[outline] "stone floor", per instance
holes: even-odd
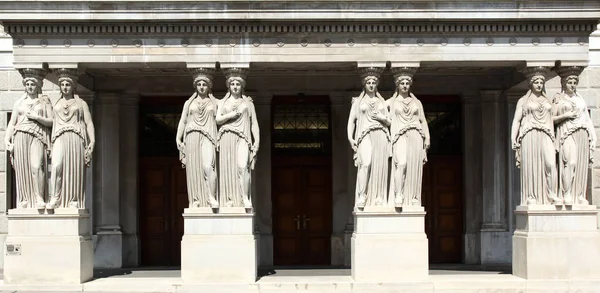
[[[575,280],[561,281],[551,280],[527,281],[511,275],[508,267],[490,267],[484,268],[461,265],[455,266],[431,266],[429,280],[422,282],[375,283],[357,283],[352,281],[349,269],[315,268],[297,269],[280,268],[259,270],[260,279],[255,284],[214,284],[198,285],[181,283],[179,270],[167,268],[152,268],[101,270],[96,271],[94,280],[81,285],[49,286],[34,285],[18,286],[0,284],[0,292],[149,292],[160,293],[164,292],[217,293],[293,293],[353,293],[416,292],[420,293],[439,292],[457,293],[468,292],[512,293],[523,292],[555,292],[600,293],[600,280]]]

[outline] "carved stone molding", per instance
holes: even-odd
[[[588,35],[596,29],[596,22],[584,21],[567,22],[563,21],[523,23],[519,22],[459,23],[404,23],[348,21],[344,22],[328,23],[317,22],[313,24],[294,22],[279,22],[275,23],[253,22],[236,23],[232,22],[220,23],[68,23],[4,23],[5,31],[14,37],[37,36],[88,36],[93,35],[98,37],[117,36],[198,36],[198,34],[213,35],[232,35],[245,34],[256,35],[307,34],[326,34],[330,35],[341,34],[393,34],[400,33],[404,35],[479,35],[486,34],[530,35],[534,33],[538,35]]]

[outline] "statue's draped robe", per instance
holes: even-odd
[[[535,200],[535,204],[552,204],[550,199],[556,196],[556,187],[557,175],[555,161],[554,130],[553,124],[552,105],[545,96],[537,97],[530,93],[522,98],[522,117],[517,138],[517,164],[521,169],[521,205],[527,205],[529,200]]]
[[[392,166],[390,190],[390,204],[394,204],[395,196],[398,195],[402,197],[402,206],[411,205],[421,206],[421,197],[423,165],[426,161],[426,151],[424,145],[426,135],[421,123],[420,118],[424,114],[422,105],[419,100],[412,96],[408,98],[393,98],[390,102],[390,112],[392,120],[391,128],[392,144]],[[405,181],[403,185],[396,181],[400,178]],[[406,163],[405,169],[400,163]]]
[[[555,113],[558,115],[573,111],[578,116],[573,119],[567,119],[563,121],[556,126],[556,144],[559,151],[559,173],[560,177],[559,184],[559,197],[563,197],[570,194],[574,200],[585,199],[587,186],[588,170],[592,165],[593,161],[593,150],[590,146],[592,137],[589,133],[595,129],[590,129],[590,119],[585,101],[581,96],[577,95],[570,97],[562,92],[555,102]],[[570,190],[566,190],[564,184],[564,180],[572,180],[572,184]],[[575,158],[574,165],[569,166],[568,161],[569,157]],[[566,172],[565,168],[572,168],[571,172]],[[567,176],[572,178],[563,178]]]
[[[210,207],[210,198],[216,196],[216,190],[211,190],[210,178],[203,166],[209,164],[212,168],[212,172],[216,172],[216,147],[217,127],[215,119],[217,105],[215,101],[209,97],[203,98],[197,97],[191,100],[188,108],[187,119],[185,127],[183,140],[185,144],[184,155],[181,160],[186,169],[187,189],[190,208],[196,202],[198,207]],[[211,156],[207,156],[206,151],[211,151]],[[211,162],[204,162],[211,158]]]
[[[11,160],[14,168],[16,185],[17,201],[17,206],[23,206],[27,208],[35,208],[38,199],[44,200],[47,190],[47,184],[45,184],[47,176],[45,175],[41,184],[33,174],[32,161],[32,156],[42,159],[34,164],[41,163],[40,168],[46,174],[47,172],[47,155],[50,149],[50,128],[44,126],[38,122],[27,118],[26,114],[30,112],[46,118],[50,117],[47,111],[50,106],[50,102],[47,97],[41,96],[33,101],[25,97],[18,100],[15,106],[16,112],[12,115],[17,115],[13,133],[13,151],[11,154]],[[41,190],[39,186],[44,186]],[[27,201],[26,205],[22,204]]]
[[[360,149],[370,145],[371,149],[371,164],[366,181],[365,193],[366,197],[365,206],[387,205],[387,201],[388,175],[389,171],[388,161],[391,153],[390,146],[390,138],[387,126],[371,117],[377,112],[387,117],[388,113],[387,108],[383,99],[376,97],[363,96],[355,99],[353,107],[356,117],[355,140],[360,154]],[[357,177],[356,199],[360,196],[358,187],[360,178]]]
[[[84,118],[84,105],[85,101],[76,96],[68,100],[61,97],[53,106],[54,115],[52,135],[52,171],[50,185],[51,196],[57,199],[57,207],[70,207],[71,202],[77,202],[76,208],[85,208],[85,182],[86,166],[85,149],[88,144],[87,128]]]

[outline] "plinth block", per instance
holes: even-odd
[[[43,210],[31,209],[13,209],[8,212],[8,232],[4,249],[4,283],[9,284],[81,284],[93,278],[93,246],[90,231],[90,220],[88,211],[84,209],[56,209],[53,214],[43,214]]]
[[[181,267],[181,275],[184,283],[255,283],[257,276],[257,241],[254,234],[253,213],[246,213],[244,209],[231,209],[223,208],[217,213],[208,209],[192,208],[184,210],[184,235],[182,240]]]
[[[595,206],[585,205],[576,205],[572,206],[518,206],[515,211],[516,217],[516,230],[513,236],[513,275],[526,279],[600,279],[600,269],[598,265],[600,261],[600,232],[597,226],[598,211]]]
[[[418,209],[404,209],[400,211],[390,208],[386,210],[365,208],[365,211],[355,211],[355,228],[351,241],[351,275],[355,282],[387,282],[410,281],[421,281],[428,279],[428,241],[424,230],[425,212],[422,208]]]

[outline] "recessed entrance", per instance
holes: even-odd
[[[272,160],[272,187],[274,259],[274,265],[329,265],[331,261],[332,197],[331,136],[330,121],[330,109],[328,97],[312,97],[297,96],[293,97],[274,97],[272,104],[271,142]]]

